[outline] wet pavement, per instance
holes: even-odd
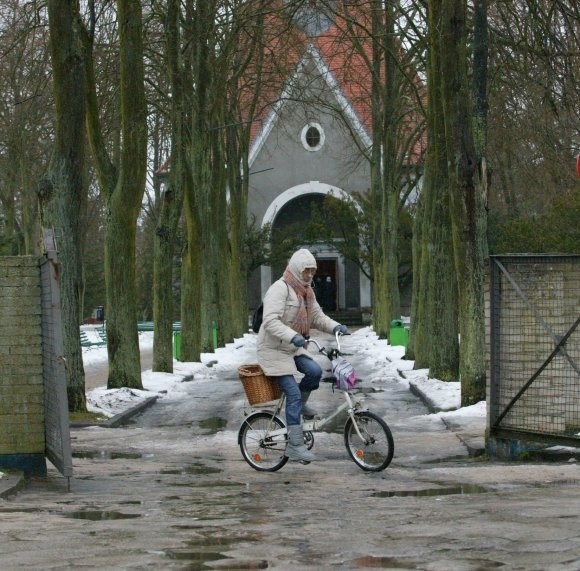
[[[236,434],[245,413],[251,411],[235,371],[216,380],[184,382],[184,398],[160,399],[121,428],[89,427],[72,429],[74,476],[67,492],[67,481],[51,468],[47,479],[32,479],[24,488],[0,501],[0,565],[3,570],[22,569],[277,569],[300,570],[339,569],[410,569],[452,571],[497,569],[524,570],[580,570],[580,507],[579,465],[569,461],[516,463],[494,462],[479,454],[484,428],[480,423],[449,428],[441,421],[433,421],[421,399],[390,377],[366,385],[363,379],[373,372],[358,369],[368,407],[386,419],[395,439],[395,457],[385,472],[365,473],[348,459],[339,422],[328,432],[316,433],[314,450],[320,460],[308,465],[289,463],[276,473],[256,472],[241,457]],[[325,385],[310,401],[322,412],[331,409],[340,396]]]

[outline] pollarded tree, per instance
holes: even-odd
[[[413,302],[411,321],[411,345],[409,354],[415,361],[415,368],[429,368],[432,376],[441,380],[457,380],[459,365],[457,307],[457,285],[453,257],[447,166],[447,156],[443,110],[445,105],[440,85],[441,75],[440,39],[438,33],[440,20],[443,16],[440,1],[429,5],[428,34],[429,44],[427,74],[427,127],[428,137],[422,195],[417,209],[414,230],[414,263]]]
[[[171,164],[168,183],[161,197],[154,239],[154,260],[153,315],[155,328],[153,354],[153,371],[173,372],[172,327],[174,310],[173,303],[173,262],[183,201],[183,188],[186,177],[185,151],[187,118],[189,114],[186,95],[184,91],[185,74],[181,52],[182,39],[180,4],[179,0],[168,0],[165,21],[165,50],[171,94],[169,114],[169,122],[171,126]]]
[[[120,136],[120,149],[117,160],[109,154],[100,119],[92,49],[93,31],[96,24],[96,15],[94,3],[90,2],[91,14],[90,31],[85,34],[85,72],[87,95],[87,130],[106,210],[105,229],[105,260],[107,335],[109,366],[108,388],[129,387],[142,388],[140,358],[137,329],[135,262],[136,221],[140,211],[146,177],[147,139],[146,106],[144,82],[141,3],[136,0],[117,0],[117,20],[119,28],[119,44],[118,49],[119,71],[118,91],[119,96]]]
[[[261,81],[262,20],[269,11],[269,2],[262,0],[251,2],[214,2],[186,3],[183,16],[182,55],[183,90],[189,101],[181,130],[183,159],[175,167],[181,174],[175,178],[171,177],[171,184],[182,184],[186,243],[183,255],[181,293],[181,355],[183,359],[196,360],[201,352],[213,349],[212,329],[215,324],[218,328],[218,343],[223,343],[242,333],[246,327],[246,299],[241,245],[245,241],[248,182],[248,147],[256,95],[264,85]]]
[[[487,251],[486,236],[486,215],[484,201],[484,157],[478,154],[474,140],[472,94],[469,66],[467,0],[442,0],[441,5],[441,15],[438,25],[438,49],[440,64],[438,81],[444,103],[443,112],[452,228],[453,232],[453,247],[459,297],[458,317],[461,338],[459,375],[461,381],[462,405],[468,405],[485,399],[485,319],[483,290],[484,272],[484,257]]]
[[[66,370],[69,411],[84,412],[86,408],[83,360],[78,332],[80,300],[82,288],[80,222],[86,199],[86,185],[83,179],[85,154],[85,101],[83,75],[83,59],[78,2],[67,0],[49,0],[48,5],[55,112],[55,135],[54,148],[48,172],[50,191],[42,195],[43,223],[55,228],[62,269],[60,275],[64,338],[64,349],[67,365]]]
[[[369,189],[372,237],[373,324],[380,337],[388,337],[390,320],[400,317],[400,311],[398,243],[400,218],[405,201],[416,183],[416,178],[407,176],[421,159],[421,145],[424,127],[423,110],[424,91],[417,75],[417,65],[422,66],[420,44],[422,39],[411,26],[414,14],[410,7],[398,1],[368,0],[360,3],[325,3],[338,31],[334,42],[337,64],[348,71],[341,72],[356,96],[352,99],[360,109],[365,109],[372,122],[370,148],[360,148],[366,155],[370,165],[371,185]],[[333,41],[325,36],[323,41]]]

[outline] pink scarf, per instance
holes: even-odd
[[[302,281],[298,279],[287,269],[283,272],[283,278],[286,283],[294,289],[299,299],[300,305],[294,321],[290,325],[293,329],[301,334],[305,337],[309,335],[310,327],[310,320],[311,312],[315,296],[313,291],[309,284],[307,287]]]

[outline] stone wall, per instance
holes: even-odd
[[[40,277],[39,261],[37,257],[24,256],[20,257],[0,257],[0,467],[15,467],[37,473],[45,465],[44,405],[42,363],[42,349]]]

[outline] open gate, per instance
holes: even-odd
[[[501,439],[510,442],[529,441],[580,447],[580,255],[506,255],[490,257],[490,377],[488,401],[488,437],[492,440]]]

